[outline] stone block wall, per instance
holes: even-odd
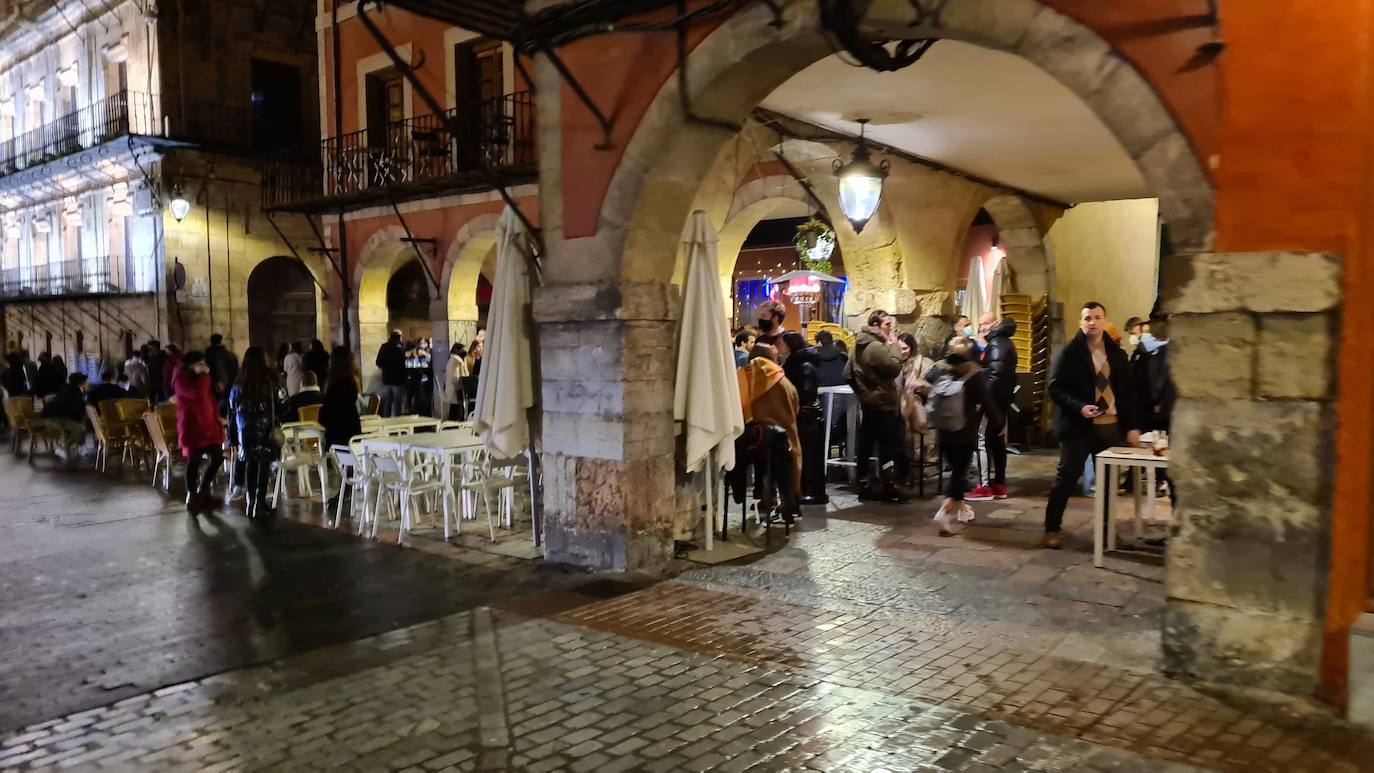
[[[1329,567],[1330,512],[1335,463],[1336,358],[1339,346],[1341,260],[1333,255],[1305,253],[1186,254],[1162,261],[1163,306],[1172,314],[1171,366],[1180,396],[1173,422],[1171,467],[1178,489],[1177,527],[1169,545],[1164,643],[1165,670],[1206,680],[1310,694],[1317,686]]]
[[[542,380],[545,556],[547,561],[601,570],[657,571],[671,561],[675,504],[675,471],[672,409],[676,291],[670,284],[602,282],[538,287],[533,305],[538,329]]]

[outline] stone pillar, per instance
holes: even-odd
[[[1318,683],[1329,566],[1330,510],[1334,472],[1336,365],[1339,343],[1341,262],[1337,256],[1305,253],[1186,254],[1162,262],[1163,302],[1172,317],[1171,363],[1180,398],[1173,417],[1171,472],[1177,484],[1180,507],[1168,554],[1164,649],[1165,670],[1189,677],[1311,695]]]
[[[678,310],[677,291],[670,283],[595,282],[538,287],[533,305],[539,336],[542,380],[545,560],[600,570],[656,572],[671,560],[675,470],[672,410],[675,318]]]

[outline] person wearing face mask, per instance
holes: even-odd
[[[948,355],[950,343],[960,337],[972,340],[976,337],[977,331],[974,327],[969,317],[961,315],[956,319],[952,330],[945,340],[941,357]]]
[[[1126,337],[1123,348],[1129,356],[1133,354],[1141,339],[1145,321],[1138,317],[1131,317],[1127,322],[1123,329]]]
[[[984,501],[1007,498],[1006,481],[1007,449],[1004,418],[1009,417],[1016,389],[1016,373],[1018,357],[1013,339],[1017,329],[1016,321],[1008,316],[999,321],[992,313],[985,313],[980,319],[981,336],[986,343],[977,357],[986,375],[991,399],[998,411],[988,413],[982,444],[987,462],[985,469],[987,481],[975,489],[967,498],[973,501]],[[1003,418],[1002,422],[993,422],[993,416]]]
[[[1152,316],[1140,336],[1139,343],[1131,358],[1131,368],[1138,392],[1142,416],[1143,429],[1154,432],[1170,432],[1172,413],[1177,396],[1169,365],[1168,352],[1169,337],[1167,316]],[[1165,469],[1159,469],[1160,482],[1167,485],[1171,501],[1176,502],[1176,491]]]
[[[848,381],[853,385],[861,410],[862,419],[857,445],[861,497],[899,503],[911,501],[910,492],[896,482],[907,480],[909,463],[905,450],[906,440],[900,410],[901,393],[897,385],[902,363],[900,345],[895,330],[895,319],[882,310],[871,313],[867,325],[856,336],[853,356],[847,365]],[[878,451],[877,475],[870,475],[869,461],[876,443]],[[883,471],[889,461],[894,465],[895,479],[884,476]]]
[[[775,301],[770,301],[761,306],[758,312],[758,327],[759,333],[756,338],[756,344],[765,344],[776,348],[785,330],[784,325],[786,313],[786,308],[782,303]]]

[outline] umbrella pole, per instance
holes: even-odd
[[[714,451],[710,451],[708,455],[703,477],[705,488],[705,551],[710,552],[713,548],[713,541],[715,520],[714,509]]]

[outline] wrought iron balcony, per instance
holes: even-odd
[[[212,103],[188,102],[174,110],[165,110],[160,96],[134,92],[119,92],[0,144],[0,177],[38,166],[127,135],[143,136],[207,146],[248,149],[254,145],[255,113],[249,109]]]
[[[155,260],[150,256],[130,259],[124,256],[99,256],[77,260],[55,262],[19,268],[10,268],[0,271],[0,299],[31,299],[99,295],[150,293],[155,291]]]
[[[443,114],[417,117],[322,140],[317,157],[299,151],[270,161],[263,173],[263,208],[312,212],[364,204],[379,200],[403,200],[490,187],[481,169],[493,169],[509,180],[536,177],[536,124],[532,92],[521,92],[449,110]],[[456,136],[449,128],[457,128],[465,137]]]

